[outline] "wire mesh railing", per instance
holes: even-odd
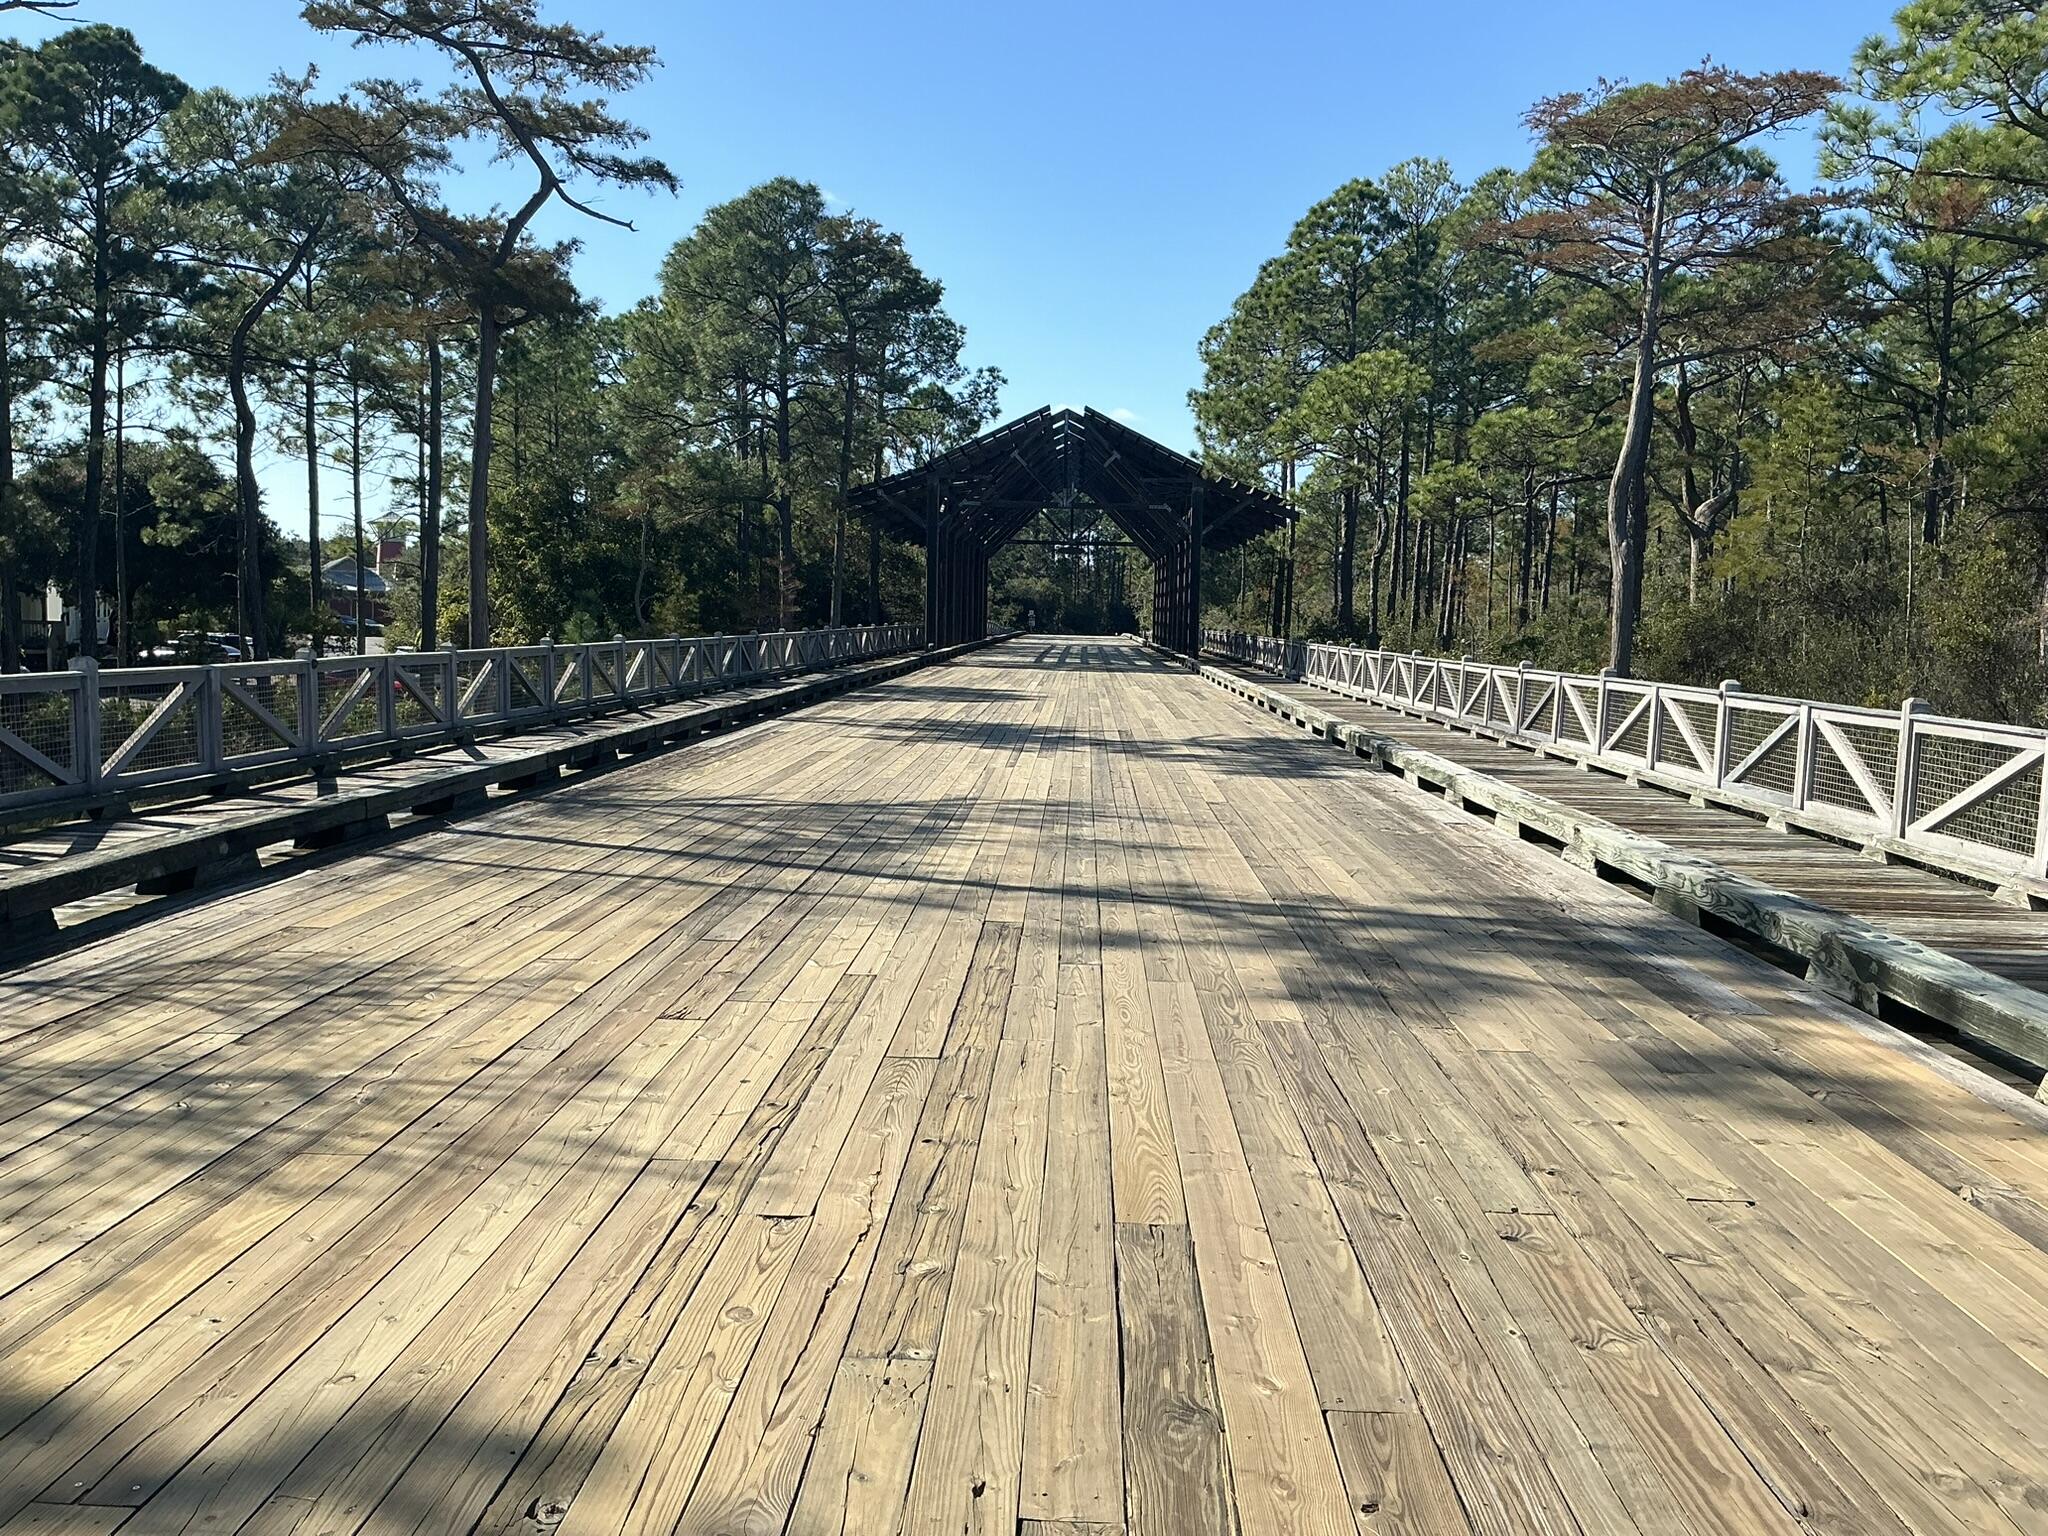
[[[2048,734],[2034,728],[1939,716],[1911,698],[1893,712],[1748,693],[1733,681],[1707,688],[1313,643],[1212,629],[1203,635],[1208,650],[1338,693],[1561,755],[1993,883],[2048,879]]]
[[[0,675],[0,812],[145,787],[208,783],[243,771],[330,758],[338,753],[409,747],[538,728],[586,716],[672,700],[710,689],[905,652],[923,645],[922,625],[880,625],[735,636],[705,636],[392,653],[115,670],[82,659],[63,671]]]

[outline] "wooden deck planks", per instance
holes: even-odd
[[[193,904],[0,979],[0,1533],[804,1533],[1651,1533],[2048,1531],[2039,1435],[2048,1395],[2048,1119],[1998,1086],[1555,861],[1495,838],[1419,790],[1343,762],[1127,642],[1028,640],[264,886]]]

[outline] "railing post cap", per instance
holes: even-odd
[[[1727,693],[1739,692],[1743,689],[1740,680],[1733,678],[1724,678],[1719,685],[1720,691]]]
[[[95,675],[100,669],[98,661],[90,655],[82,654],[70,660],[69,669],[88,676]]]
[[[310,647],[300,647],[295,654],[295,661],[310,662],[315,659],[314,654]]]
[[[1908,697],[1902,700],[1900,707],[1902,713],[1907,714],[1922,712],[1928,708],[1927,702],[1917,697]]]

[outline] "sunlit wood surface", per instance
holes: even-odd
[[[1030,639],[157,921],[0,979],[0,1530],[54,1532],[778,1533],[1909,1532],[2048,1530],[2048,1135],[1959,1074],[1730,948],[1286,729],[1128,644]]]

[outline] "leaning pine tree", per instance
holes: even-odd
[[[1608,663],[1617,674],[1629,673],[1640,612],[1648,521],[1648,473],[1658,378],[1674,363],[1663,347],[1666,297],[1675,281],[1718,273],[1736,264],[1784,259],[1822,199],[1790,193],[1752,141],[1821,111],[1841,82],[1820,72],[1790,71],[1750,75],[1707,63],[1666,83],[1640,86],[1612,82],[1540,101],[1525,118],[1541,145],[1534,169],[1535,206],[1522,216],[1491,226],[1485,237],[1520,250],[1538,266],[1605,290],[1630,314],[1623,326],[1634,361],[1627,409],[1607,501],[1612,591]]]
[[[355,154],[376,170],[394,213],[440,262],[475,314],[477,341],[468,502],[470,644],[489,644],[488,513],[494,382],[504,335],[529,319],[566,308],[571,298],[563,268],[566,251],[536,248],[529,237],[534,219],[553,201],[605,223],[629,227],[628,222],[598,209],[575,190],[582,182],[675,190],[676,178],[660,160],[633,153],[646,134],[612,113],[600,93],[627,89],[645,80],[657,63],[652,48],[607,43],[599,34],[540,19],[539,0],[311,0],[302,14],[319,31],[354,33],[360,43],[418,43],[438,49],[454,65],[458,80],[433,101],[419,100],[409,86],[391,81],[367,82],[359,100],[312,111],[309,142]],[[430,176],[447,164],[449,143],[482,141],[497,157],[529,168],[533,187],[515,208],[479,218],[462,218],[438,203]]]

